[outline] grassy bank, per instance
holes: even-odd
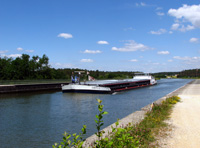
[[[103,124],[103,119],[102,121],[103,116],[105,113],[103,110],[103,106],[101,107],[99,115],[96,115],[97,121],[96,120],[98,132],[96,134],[99,138],[99,140],[97,141],[92,145],[89,147],[101,148],[120,147],[127,148],[131,147],[132,148],[139,147],[143,148],[150,147],[158,147],[152,143],[157,139],[155,137],[157,136],[161,128],[168,126],[167,125],[164,121],[169,118],[173,105],[179,102],[180,98],[176,96],[172,97],[168,98],[159,105],[154,104],[151,110],[152,111],[150,111],[146,113],[146,117],[139,123],[135,125],[131,125],[131,122],[129,125],[125,125],[122,127],[118,127],[118,122],[114,123],[116,124],[116,128],[112,127],[112,131],[113,132],[109,133],[109,137],[103,138],[102,139],[103,131],[99,131],[100,127],[99,125]],[[57,148],[65,148],[73,146],[78,147],[82,147],[83,142],[81,141],[75,140],[71,146],[71,142],[72,143],[69,139],[69,134],[63,137],[63,141],[65,141],[60,144],[61,145],[57,144],[52,147]],[[82,136],[84,134],[80,134],[82,138]],[[101,105],[101,101],[99,105],[97,106]],[[83,130],[85,132],[86,132],[84,128]]]

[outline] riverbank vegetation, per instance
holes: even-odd
[[[62,69],[58,68],[59,69],[52,68],[50,64],[49,63],[49,58],[45,55],[41,56],[43,57],[35,56],[30,57],[30,56],[26,54],[22,54],[22,56],[16,58],[0,57],[0,80],[43,80],[41,79],[49,80],[62,79],[66,80],[70,80],[72,72],[77,71],[82,71],[89,72],[91,76],[95,78],[96,79],[119,79],[132,78],[139,71],[107,71],[91,70],[76,68],[66,68]],[[194,69],[190,70],[186,70],[179,72],[168,72],[152,73],[150,74],[154,76],[158,79],[163,78],[200,78],[200,70],[198,69]],[[86,80],[86,75],[83,75],[81,79]]]
[[[146,117],[139,123],[135,125],[130,124],[128,125],[124,125],[124,127],[118,127],[119,123],[118,121],[114,124],[116,124],[116,128],[112,127],[112,131],[107,138],[103,138],[104,131],[100,130],[100,129],[103,124],[103,119],[102,119],[104,114],[107,114],[107,112],[103,111],[103,108],[102,101],[98,99],[98,105],[99,115],[95,115],[97,120],[95,120],[97,129],[97,133],[96,134],[98,138],[98,140],[89,147],[96,148],[101,148],[106,147],[104,148],[117,147],[129,147],[133,148],[142,147],[146,148],[147,147],[157,147],[159,146],[152,143],[156,140],[155,136],[156,137],[162,128],[167,126],[167,125],[164,121],[169,118],[173,105],[180,101],[180,97],[175,96],[168,98],[159,105],[155,104],[154,105],[150,111],[146,113]],[[54,148],[67,148],[75,146],[76,147],[81,148],[84,140],[82,140],[82,135],[86,133],[86,127],[84,126],[83,125],[82,132],[80,135],[73,134],[74,139],[73,137],[72,141],[68,139],[70,139],[71,135],[65,133],[63,139],[63,140],[60,144],[56,143],[53,147]]]
[[[70,80],[72,72],[77,71],[82,71],[89,72],[91,76],[95,78],[96,79],[117,79],[128,78],[132,78],[135,72],[127,71],[121,71],[113,72],[94,70],[90,70],[75,68],[69,69],[71,68],[60,69],[56,69],[51,67],[49,63],[49,59],[45,54],[41,57],[37,56],[34,56],[30,57],[30,56],[26,54],[22,54],[22,56],[20,57],[14,58],[16,59],[5,57],[0,57],[0,80],[38,80],[45,79],[49,80],[56,79],[61,79]],[[86,79],[86,76],[82,76],[82,79]]]

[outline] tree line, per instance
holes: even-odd
[[[134,72],[119,72],[121,71],[115,72],[108,72],[96,70],[90,70],[74,68],[70,69],[68,68],[62,69],[58,69],[52,68],[49,64],[49,59],[45,54],[41,57],[37,56],[34,56],[30,57],[30,56],[26,54],[22,54],[22,56],[16,58],[0,57],[0,80],[24,80],[45,79],[71,79],[72,72],[77,71],[82,71],[89,72],[91,76],[95,78],[96,79],[103,79],[124,78],[129,78],[133,76]],[[82,75],[83,79],[87,79],[86,75]]]
[[[166,78],[166,76],[173,76],[177,75],[177,78],[200,78],[200,69],[187,69],[189,70],[185,70],[178,72],[166,72],[154,73],[153,75],[157,78]]]
[[[45,79],[71,79],[72,72],[77,71],[82,71],[89,72],[91,76],[95,78],[96,79],[121,79],[132,78],[138,71],[137,72],[131,71],[117,71],[113,72],[109,71],[90,70],[75,68],[69,69],[71,68],[59,69],[52,68],[49,64],[49,59],[45,54],[41,57],[37,56],[34,56],[30,57],[30,56],[26,54],[22,54],[22,56],[20,57],[14,58],[16,59],[5,57],[0,57],[0,80],[24,80]],[[169,72],[151,73],[157,78],[166,78],[166,75],[178,75],[179,78],[198,77],[200,77],[200,70],[198,69],[193,69],[189,70],[185,70],[180,72]],[[81,77],[86,80],[87,80],[86,74]]]
[[[15,80],[34,79],[50,79],[52,78],[51,69],[49,63],[49,59],[45,54],[41,57],[37,56],[33,56],[31,59],[30,56],[26,54],[22,54],[22,56],[20,57],[14,58],[16,59],[6,57],[0,58],[0,79],[3,80]]]
[[[199,78],[200,78],[200,69],[191,69],[187,70],[184,70],[179,73],[178,77],[181,78],[196,78],[194,77]]]

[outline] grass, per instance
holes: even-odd
[[[175,96],[168,98],[164,101],[163,101],[161,105],[154,105],[151,111],[146,114],[146,116],[143,121],[142,121],[138,124],[133,126],[131,125],[126,126],[128,127],[123,128],[119,128],[113,129],[113,135],[112,133],[109,139],[108,138],[102,139],[100,143],[102,147],[145,147],[143,148],[150,147],[156,147],[156,145],[152,144],[156,139],[155,137],[157,136],[159,132],[162,128],[167,126],[167,125],[164,121],[169,118],[173,105],[179,102],[180,98],[176,96]]]
[[[145,118],[139,123],[135,125],[131,125],[131,122],[127,125],[122,127],[118,127],[119,123],[118,121],[114,124],[116,124],[116,128],[112,127],[112,131],[107,138],[103,138],[104,131],[101,131],[100,128],[103,124],[103,120],[102,119],[104,114],[107,114],[107,112],[103,111],[103,107],[104,107],[101,103],[102,101],[98,99],[98,105],[99,115],[96,115],[96,124],[98,132],[95,134],[98,136],[98,140],[93,143],[90,147],[97,148],[139,148],[137,147],[143,148],[147,148],[159,147],[159,146],[155,144],[156,138],[159,134],[160,130],[167,127],[167,125],[164,121],[169,118],[173,105],[180,101],[180,97],[175,96],[168,98],[159,105],[155,104],[154,105],[151,110],[152,111],[147,112]],[[75,137],[71,140],[70,139],[71,135],[70,134],[66,133],[64,135],[63,140],[60,144],[56,143],[53,146],[53,148],[68,148],[73,147],[82,148],[83,141],[84,141],[82,137],[86,132],[86,126],[84,125],[82,129],[82,133],[78,134],[80,135],[74,134],[71,136]]]

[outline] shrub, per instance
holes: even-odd
[[[107,137],[103,138],[104,131],[101,130],[101,126],[102,127],[104,123],[103,119],[103,115],[108,114],[107,112],[103,111],[103,109],[104,105],[100,104],[103,102],[99,99],[97,99],[98,105],[99,114],[97,115],[96,116],[96,121],[95,119],[97,131],[96,134],[98,138],[98,139],[94,144],[92,147],[97,148],[101,148],[120,147],[127,148],[132,147],[130,148],[145,147],[143,148],[149,147],[150,144],[154,141],[155,141],[155,135],[159,133],[157,132],[161,129],[159,128],[166,126],[165,120],[169,117],[172,106],[176,103],[180,101],[180,97],[176,96],[175,96],[168,98],[164,101],[163,101],[161,105],[157,105],[155,104],[152,109],[152,110],[146,113],[146,117],[139,123],[135,125],[131,125],[131,122],[127,125],[122,127],[118,127],[119,125],[119,121],[115,122],[116,128],[112,127],[112,132],[108,134],[110,135]],[[78,136],[77,134],[72,134],[73,138],[72,141],[68,139],[70,139],[71,135],[65,132],[63,139],[63,140],[60,144],[56,143],[53,146],[53,148],[65,148],[74,147],[81,148],[83,143],[85,139],[81,138],[86,132],[86,126],[84,125],[82,129],[82,134],[81,132]]]

